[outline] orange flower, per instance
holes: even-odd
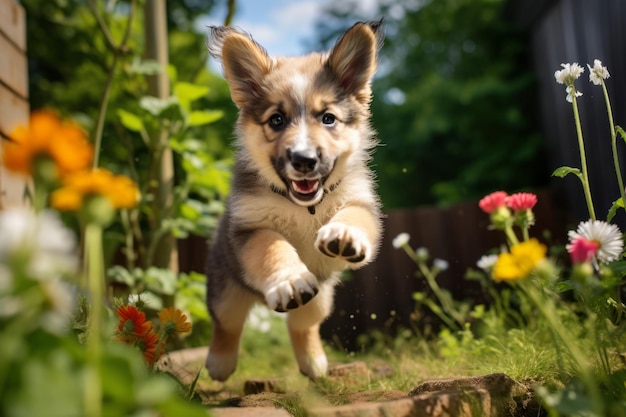
[[[146,321],[146,317],[144,313],[140,311],[134,306],[121,306],[115,311],[120,318],[118,329],[119,334],[117,338],[128,342],[132,342],[134,338],[138,337],[140,338],[150,331],[152,327],[151,321]]]
[[[68,173],[85,169],[91,165],[93,157],[93,149],[82,129],[74,123],[61,121],[53,111],[43,111],[32,112],[28,127],[21,126],[15,129],[10,136],[11,140],[7,142],[3,150],[3,163],[9,170],[28,175],[33,174],[36,161],[45,158],[52,160],[56,166],[56,179]]]
[[[125,176],[119,176],[113,175],[110,171],[103,169],[96,169],[89,171],[80,171],[66,177],[64,183],[63,187],[53,192],[51,199],[51,206],[59,210],[66,211],[74,211],[80,209],[84,202],[85,198],[92,196],[102,196],[107,198],[111,204],[113,208],[130,208],[136,205],[138,201],[138,189],[134,182]]]
[[[153,364],[159,359],[160,355],[164,353],[164,349],[162,347],[157,350],[159,343],[159,336],[154,331],[150,330],[150,331],[146,333],[138,344],[143,353],[145,359],[149,364]]]
[[[163,308],[158,314],[159,319],[161,320],[162,330],[164,334],[169,336],[174,333],[188,333],[191,331],[192,325],[188,320],[187,322],[187,316],[179,310],[172,307],[167,308]]]

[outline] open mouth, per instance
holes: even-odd
[[[320,185],[320,181],[317,179],[312,180],[310,179],[305,179],[301,180],[289,180],[290,188],[290,194],[296,199],[304,203],[306,203],[315,200],[318,196],[321,189]]]

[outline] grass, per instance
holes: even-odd
[[[561,386],[568,375],[562,375],[563,359],[560,352],[555,350],[551,334],[546,328],[529,328],[502,330],[500,335],[490,334],[481,338],[475,337],[469,329],[456,334],[444,331],[440,334],[438,339],[428,342],[407,331],[403,331],[394,339],[376,337],[377,342],[359,353],[347,353],[326,347],[330,363],[365,362],[370,370],[368,376],[322,378],[313,382],[300,374],[293,356],[284,320],[278,316],[271,316],[271,331],[262,332],[253,328],[247,328],[244,334],[237,370],[225,384],[211,382],[205,371],[202,376],[214,389],[216,394],[232,397],[243,396],[244,382],[249,379],[269,378],[277,380],[280,387],[289,395],[276,397],[275,404],[286,409],[294,416],[305,416],[307,409],[318,406],[340,405],[351,402],[355,394],[371,391],[375,400],[377,391],[401,391],[406,393],[426,380],[482,375],[492,373],[504,373],[516,380],[552,386]],[[381,366],[391,371],[378,374],[375,370]]]

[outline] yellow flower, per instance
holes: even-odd
[[[186,333],[190,332],[192,327],[191,323],[187,320],[187,316],[179,310],[172,307],[167,308],[163,308],[158,314],[158,316],[161,321],[163,331],[168,335],[174,333]]]
[[[48,159],[54,162],[56,166],[55,179],[72,172],[85,169],[91,165],[93,156],[93,149],[82,129],[74,123],[61,121],[53,111],[37,111],[32,113],[27,127],[23,126],[18,127],[11,133],[10,138],[3,150],[3,163],[9,170],[19,173],[30,175],[34,174],[36,162],[42,159]]]
[[[114,175],[110,171],[103,169],[96,169],[94,170],[77,172],[68,176],[65,178],[63,187],[53,192],[51,199],[51,206],[62,211],[77,211],[82,207],[86,199],[90,197],[99,196],[105,197],[110,203],[113,208],[130,208],[135,206],[138,201],[138,189],[134,182],[127,177]]]
[[[493,278],[497,280],[514,280],[526,278],[533,270],[545,257],[547,250],[546,246],[540,243],[534,238],[511,247],[510,253],[504,253],[500,254],[494,266],[493,274]]]

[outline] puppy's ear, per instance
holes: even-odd
[[[231,98],[240,109],[246,104],[259,98],[262,94],[261,81],[272,68],[272,60],[263,47],[258,44],[246,33],[237,29],[222,26],[222,27],[210,27],[210,34],[207,44],[209,52],[215,59],[222,62],[225,77],[229,84],[231,92]]]
[[[371,94],[370,81],[377,68],[377,53],[382,43],[383,38],[382,31],[382,20],[377,22],[360,22],[351,27],[338,41],[330,53],[327,64],[340,86],[349,94],[354,94],[359,101],[369,101]]]

